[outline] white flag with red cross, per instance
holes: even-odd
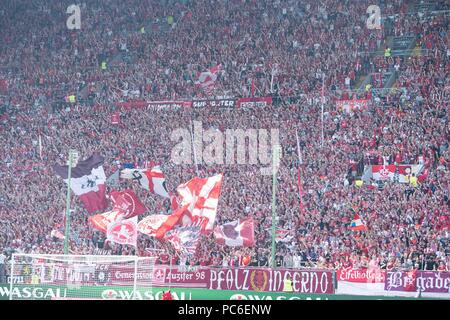
[[[120,177],[126,179],[130,179],[138,182],[145,189],[151,192],[167,198],[171,198],[170,194],[167,190],[165,182],[165,177],[159,166],[156,166],[150,169],[122,169]]]

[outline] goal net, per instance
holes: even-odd
[[[12,301],[17,299],[48,300],[102,300],[107,299],[130,300],[150,300],[161,299],[162,293],[170,288],[170,284],[166,283],[164,266],[159,266],[155,269],[156,257],[72,255],[20,254],[14,254],[11,261],[11,275],[21,277],[21,283],[15,283],[11,281],[9,289],[9,297]],[[154,291],[154,286],[158,286],[157,295]],[[169,270],[171,266],[166,266]]]

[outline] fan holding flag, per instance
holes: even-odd
[[[356,214],[350,224],[350,226],[351,230],[356,231],[365,231],[367,230],[365,225],[362,221],[359,215],[357,214]]]

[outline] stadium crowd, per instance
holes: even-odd
[[[62,241],[51,236],[51,230],[62,228],[65,205],[65,184],[51,169],[54,163],[65,163],[69,149],[78,149],[83,159],[98,151],[107,159],[104,166],[107,177],[126,163],[141,165],[147,160],[161,164],[170,191],[199,173],[202,178],[223,171],[224,177],[216,223],[220,224],[246,216],[254,216],[256,245],[247,249],[217,246],[212,235],[200,243],[190,265],[236,266],[247,255],[251,257],[251,265],[269,265],[271,243],[271,176],[260,175],[260,165],[175,165],[170,158],[174,143],[169,137],[176,128],[190,128],[192,121],[201,121],[204,129],[278,129],[284,154],[278,174],[277,213],[279,228],[290,230],[290,241],[278,241],[276,258],[278,266],[335,268],[379,266],[384,269],[401,268],[405,269],[450,270],[449,128],[448,87],[449,75],[448,18],[424,16],[420,19],[407,13],[413,2],[399,0],[379,2],[391,27],[373,31],[366,28],[366,9],[373,1],[330,0],[322,1],[155,1],[92,1],[81,5],[81,30],[68,30],[66,25],[68,1],[49,2],[16,0],[5,2],[0,11],[0,104],[0,249],[9,257],[12,252],[62,253]],[[116,102],[174,100],[211,97],[195,84],[199,73],[219,64],[221,70],[211,95],[218,97],[273,96],[274,106],[234,109],[218,108],[118,109]],[[87,223],[88,215],[77,198],[72,198],[70,252],[91,255],[96,248],[109,249],[112,254],[135,254],[134,248],[104,243],[106,238]],[[357,80],[368,73],[393,69],[398,73],[396,88],[384,98],[369,91],[357,95],[371,99],[367,109],[351,113],[337,112],[335,99],[352,96]],[[355,185],[362,173],[358,164],[415,164],[422,160],[427,174],[417,185],[394,183]],[[386,48],[389,35],[415,35],[419,53],[394,59],[374,56],[371,52]],[[148,209],[148,214],[169,213],[170,202],[136,187],[135,191]],[[169,244],[140,235],[137,251],[141,256],[150,254],[149,248],[167,249],[175,255]],[[357,211],[367,226],[367,231],[351,231],[348,226]],[[120,111],[120,125],[111,124],[111,113]],[[298,180],[299,165],[304,193],[300,202]],[[299,136],[302,162],[298,160],[296,132]],[[76,103],[70,103],[64,98],[76,94]],[[323,124],[321,113],[323,93],[324,100]],[[121,180],[121,189],[130,185]],[[444,0],[439,6],[449,9]]]

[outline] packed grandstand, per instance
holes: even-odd
[[[69,30],[66,25],[68,1],[13,0],[0,4],[0,240],[0,253],[5,257],[3,276],[9,274],[9,260],[13,253],[63,254],[67,185],[55,171],[55,165],[66,165],[70,149],[78,150],[80,162],[96,154],[100,155],[106,178],[105,207],[90,213],[79,196],[71,196],[69,254],[97,254],[149,256],[161,251],[160,262],[210,267],[248,266],[263,267],[271,265],[273,176],[261,174],[261,163],[208,163],[189,154],[189,160],[182,164],[173,162],[174,133],[181,128],[190,131],[195,125],[224,134],[229,129],[278,130],[282,155],[276,178],[276,267],[333,269],[374,267],[384,270],[427,270],[450,271],[450,222],[449,37],[448,30],[450,6],[447,1],[366,0],[282,1],[230,0],[218,1],[94,0],[81,4],[81,29]],[[252,218],[254,233],[253,244],[236,246],[221,243],[214,232],[203,234],[190,255],[181,255],[173,242],[138,231],[136,247],[107,240],[106,233],[92,223],[92,217],[113,210],[112,190],[132,190],[147,209],[137,217],[140,222],[151,215],[171,215],[184,198],[163,197],[116,174],[124,169],[149,168],[158,165],[165,178],[165,190],[173,196],[181,185],[196,177],[205,178],[223,174],[214,227],[241,219]],[[367,28],[367,9],[373,2],[381,8],[381,28]],[[210,70],[207,86],[201,73]],[[356,219],[363,227],[353,227]]]

